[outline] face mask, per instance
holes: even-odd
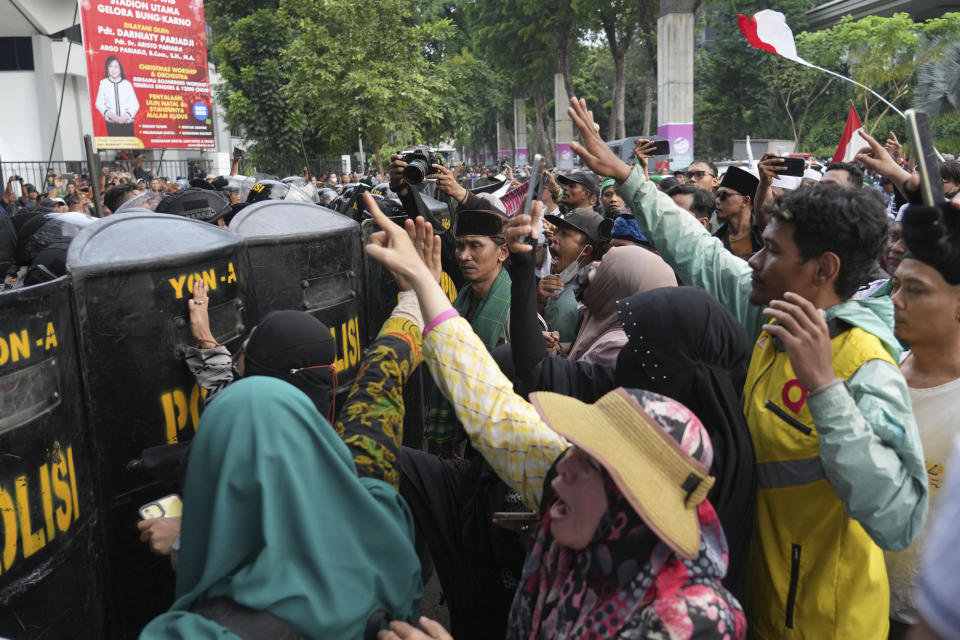
[[[579,270],[574,280],[574,295],[577,302],[582,302],[586,290],[590,284],[590,273],[592,265],[588,264]]]
[[[582,256],[586,248],[585,246],[574,260],[558,274],[557,274],[561,281],[565,285],[569,283],[573,280],[580,269],[579,264],[579,260]]]

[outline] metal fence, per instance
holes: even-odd
[[[75,174],[79,180],[89,180],[89,174],[86,160],[78,161],[20,161],[0,162],[0,168],[4,186],[11,176],[20,176],[25,183],[32,185],[42,192],[41,186],[45,184],[47,177],[61,176],[73,179]],[[195,160],[142,160],[140,166],[152,175],[166,177],[171,180],[182,178],[188,179],[190,175],[190,167]],[[100,169],[108,168],[112,171],[121,171],[134,173],[137,165],[135,160],[111,159],[102,157],[98,159]],[[208,159],[198,159],[200,171],[204,176],[210,171],[211,163]]]

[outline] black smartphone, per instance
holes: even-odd
[[[657,156],[664,155],[668,155],[670,152],[670,145],[669,140],[655,140],[654,143],[654,148],[653,153]]]
[[[526,214],[530,213],[535,194],[538,192],[537,185],[543,175],[545,164],[541,154],[536,154],[533,159],[531,176],[528,184],[528,188],[521,213]],[[525,236],[518,236],[518,242],[527,242],[528,238]]]
[[[934,146],[929,124],[929,118],[926,112],[909,109],[904,113],[907,123],[908,132],[917,162],[917,169],[920,176],[920,191],[924,205],[935,206],[944,200],[943,183],[940,173],[938,159],[938,154]]]
[[[544,163],[541,154],[536,154],[533,159],[532,172],[530,178],[528,190],[526,194],[522,214],[529,214],[532,206],[532,202],[537,191],[537,183],[542,175],[544,167]]]
[[[784,157],[780,160],[786,165],[786,169],[776,171],[781,175],[787,176],[802,177],[804,174],[806,162],[803,158]]]

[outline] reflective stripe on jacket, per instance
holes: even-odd
[[[758,465],[758,500],[748,581],[747,612],[752,636],[764,638],[887,638],[889,593],[883,553],[859,523],[847,515],[844,504],[826,478],[820,456],[820,441],[807,402],[807,391],[799,384],[786,353],[778,349],[770,335],[762,333],[755,346],[745,386],[745,413],[754,443]],[[896,365],[878,338],[859,328],[846,325],[831,332],[832,363],[836,376],[846,381],[866,362],[879,359]]]

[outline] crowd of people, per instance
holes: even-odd
[[[178,576],[170,610],[148,624],[141,637],[562,639],[585,638],[960,638],[960,558],[951,542],[960,512],[960,416],[954,409],[960,388],[960,162],[948,157],[939,168],[945,199],[924,204],[918,174],[893,134],[884,145],[871,137],[852,163],[808,162],[803,176],[784,177],[785,159],[766,153],[755,166],[696,161],[681,171],[650,166],[654,144],[638,140],[631,165],[620,160],[601,139],[585,101],[573,99],[568,111],[581,139],[571,145],[583,168],[567,173],[500,166],[477,188],[478,167],[434,165],[427,179],[454,222],[444,229],[419,185],[409,180],[403,155],[395,155],[386,174],[299,176],[192,176],[182,183],[106,170],[100,178],[108,212],[147,208],[225,226],[243,206],[266,199],[312,202],[379,226],[364,250],[397,281],[398,301],[365,354],[342,406],[337,406],[336,338],[321,321],[303,310],[272,310],[232,354],[211,333],[206,285],[198,280],[187,305],[194,340],[184,360],[207,398],[183,480],[183,517],[141,521],[140,540],[173,560]],[[28,286],[59,275],[48,254],[63,245],[35,240],[52,224],[61,239],[88,222],[53,217],[61,211],[82,215],[90,201],[80,176],[51,176],[41,195],[26,184],[17,198],[9,185],[3,199],[9,286]],[[405,390],[421,363],[428,369],[421,443],[404,437]],[[435,573],[450,615],[450,629],[420,615],[424,579]],[[445,275],[459,286],[453,297],[440,286]]]

